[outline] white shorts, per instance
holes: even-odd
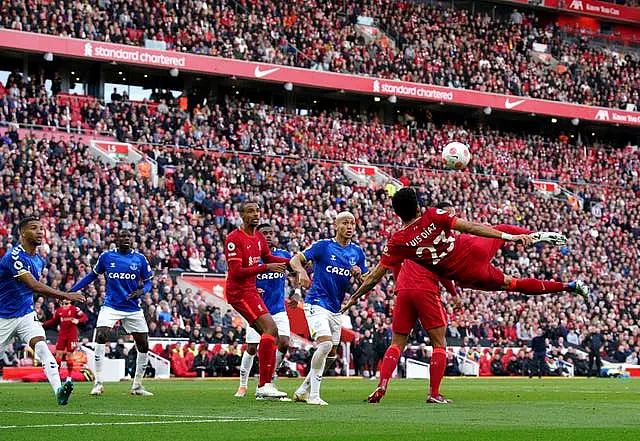
[[[125,330],[129,333],[148,333],[148,327],[142,310],[131,312],[120,311],[107,307],[103,306],[99,313],[96,327],[106,327],[110,329],[114,327],[115,323],[120,320]]]
[[[5,319],[6,318],[0,318],[0,348],[5,348],[9,343],[13,336],[18,336],[20,339],[28,344],[33,337],[41,337],[45,338],[45,332],[35,312],[30,313],[21,317]]]
[[[286,311],[275,314],[272,317],[277,326],[279,336],[290,337],[290,325],[288,316]],[[248,325],[246,336],[246,344],[258,344],[261,338],[260,334],[252,327]]]
[[[331,337],[333,345],[336,346],[340,343],[342,323],[342,313],[333,313],[319,306],[316,305],[304,304],[304,310],[310,333],[311,338],[315,340],[319,337]]]

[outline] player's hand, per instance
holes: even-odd
[[[257,288],[258,294],[262,296],[264,293],[265,292],[264,289],[260,288]]]
[[[66,299],[67,299],[73,302],[83,302],[85,301],[85,297],[82,293],[78,292],[71,292],[67,294],[66,295]]]
[[[79,322],[79,320],[74,318],[70,321],[74,324],[77,325]]]
[[[311,284],[311,280],[306,272],[303,271],[298,274],[298,282],[301,287],[305,289],[309,288]]]
[[[515,235],[513,239],[513,242],[518,243],[520,243],[526,247],[530,246],[533,242],[533,236],[528,234],[523,234],[521,235]]]
[[[268,263],[267,265],[266,263],[267,270],[271,272],[281,273],[285,273],[286,271],[287,264],[283,263]]]
[[[138,298],[144,294],[144,291],[141,289],[139,289],[134,291],[127,297],[129,300],[133,300]]]
[[[360,280],[362,275],[362,272],[360,267],[356,265],[355,265],[350,268],[351,275],[357,280]]]

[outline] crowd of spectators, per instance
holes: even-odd
[[[522,96],[626,109],[627,103],[640,108],[640,63],[636,55],[590,47],[590,36],[570,42],[555,25],[542,26],[535,15],[522,13],[493,17],[484,12],[473,13],[466,9],[450,9],[448,5],[428,5],[418,2],[362,0],[284,2],[279,0],[256,1],[174,0],[160,3],[150,0],[44,1],[0,0],[0,26],[18,30],[133,45],[144,45],[146,40],[162,40],[170,50],[295,66],[335,72],[350,73]],[[393,38],[369,39],[357,23],[359,15],[372,18],[380,31]],[[548,46],[543,54],[531,54],[535,43]]]
[[[640,292],[638,282],[638,152],[604,145],[576,146],[568,140],[509,133],[485,128],[430,124],[420,129],[414,121],[387,127],[373,118],[336,112],[304,117],[240,99],[224,98],[220,104],[198,106],[190,113],[168,105],[165,112],[149,113],[147,105],[122,102],[98,107],[101,121],[121,139],[143,142],[142,147],[161,166],[158,187],[126,167],[106,167],[92,159],[83,143],[73,137],[67,142],[37,133],[22,139],[14,128],[6,129],[0,141],[0,254],[14,244],[18,217],[35,213],[42,215],[47,231],[45,282],[64,290],[89,271],[101,251],[111,246],[120,224],[135,231],[137,248],[147,256],[155,272],[152,291],[142,302],[152,336],[184,337],[195,343],[243,344],[245,332],[232,311],[218,311],[206,302],[201,292],[179,291],[169,271],[226,272],[222,243],[226,234],[241,223],[237,206],[249,196],[261,203],[264,218],[277,226],[280,246],[296,252],[317,239],[333,235],[332,219],[341,209],[350,209],[358,219],[358,238],[372,265],[376,263],[386,239],[397,225],[385,190],[360,185],[345,178],[338,163],[327,163],[325,159],[376,162],[402,182],[416,186],[423,202],[450,200],[462,217],[488,223],[513,223],[533,229],[562,231],[570,237],[570,245],[559,249],[507,247],[496,256],[496,264],[514,276],[587,280],[595,289],[588,305],[574,295],[527,297],[512,293],[487,293],[464,290],[462,313],[447,305],[449,340],[472,350],[480,346],[517,346],[529,343],[540,327],[554,349],[583,344],[593,333],[601,336],[601,351],[606,357],[637,363],[640,350]],[[359,373],[375,366],[389,341],[390,319],[394,307],[393,280],[387,279],[364,302],[349,312],[354,330],[363,337],[354,345]],[[468,173],[445,173],[437,169],[439,147],[453,139],[469,143],[474,158]],[[104,280],[87,289],[89,298],[83,309],[90,319],[84,330],[90,336],[104,297]],[[544,197],[534,191],[531,179],[555,180],[575,198]],[[39,298],[36,311],[45,320],[56,305]],[[424,331],[416,328],[413,343],[426,343]],[[25,122],[32,123],[41,113],[36,110]],[[168,148],[177,144],[190,149]]]

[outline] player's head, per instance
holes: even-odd
[[[44,239],[44,228],[41,221],[39,217],[35,216],[26,216],[19,221],[18,228],[19,234],[21,240],[33,245],[37,246],[41,245]]]
[[[351,212],[347,211],[341,211],[336,217],[335,224],[336,230],[336,234],[337,238],[347,239],[349,240],[353,237],[355,230],[356,223],[355,217]]]
[[[269,248],[273,248],[276,244],[276,238],[275,231],[271,225],[267,223],[263,223],[259,225],[258,224],[257,230],[261,232],[265,237]]]
[[[131,248],[133,239],[133,234],[129,229],[125,228],[121,228],[118,232],[116,236],[116,244],[119,249],[127,249]]]
[[[447,201],[442,201],[436,205],[436,208],[446,211],[451,214],[455,215],[456,213],[455,206],[454,208],[453,204]]]
[[[245,227],[249,227],[256,228],[259,223],[259,205],[255,202],[246,202],[241,205],[240,209],[240,213],[243,223]]]
[[[420,208],[418,202],[417,195],[414,189],[409,187],[404,187],[395,193],[392,198],[392,205],[395,213],[401,218],[403,222],[409,222],[418,216]]]

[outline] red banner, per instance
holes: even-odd
[[[353,172],[354,173],[366,176],[374,176],[376,172],[376,167],[374,166],[353,165],[349,165],[349,170]]]
[[[581,14],[588,15],[610,19],[635,22],[636,24],[640,23],[640,8],[629,7],[605,2],[590,0],[545,0],[545,5],[557,4],[558,9],[564,9]]]
[[[640,8],[636,7],[623,6],[611,3],[593,0],[544,0],[540,1],[520,0],[497,0],[504,3],[534,6],[551,9],[557,9],[570,11],[582,15],[588,15],[596,17],[605,18],[612,21],[618,21],[631,22],[637,25],[640,24]]]
[[[109,141],[93,140],[95,146],[98,148],[111,155],[115,155],[116,157],[123,156],[128,156],[129,150],[129,144]]]
[[[634,112],[549,101],[523,97],[511,96],[413,83],[326,72],[261,63],[198,55],[151,50],[139,47],[97,42],[0,29],[0,46],[14,50],[40,53],[51,52],[55,55],[91,60],[116,61],[122,63],[170,69],[175,67],[185,71],[204,74],[232,76],[283,83],[289,82],[298,85],[363,93],[371,95],[383,95],[476,107],[553,116],[571,119],[575,118],[606,123],[640,126],[640,112]]]

